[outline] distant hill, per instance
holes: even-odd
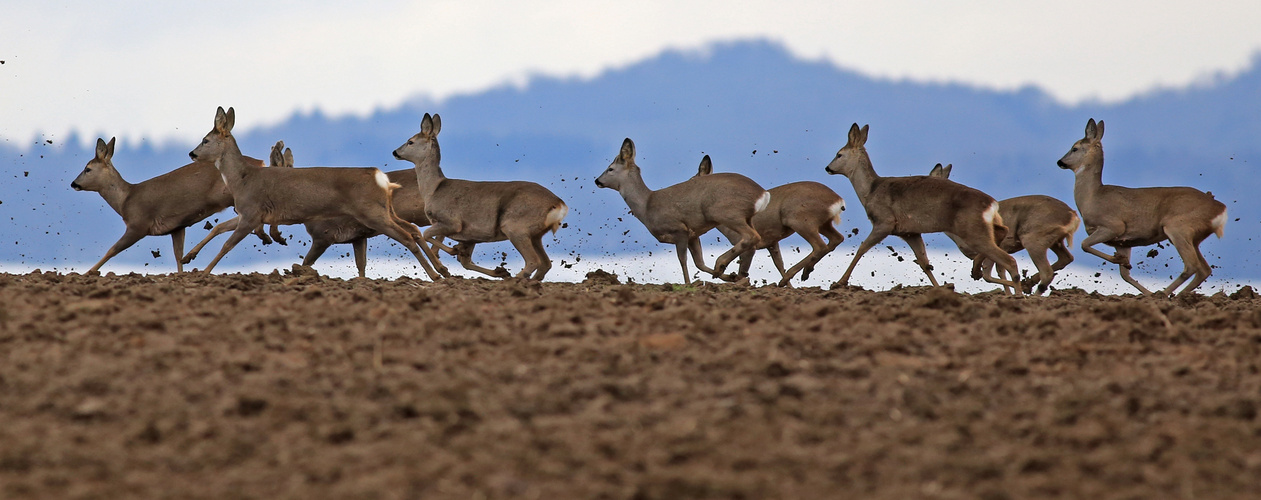
[[[1055,161],[1080,137],[1089,116],[1107,121],[1105,182],[1129,185],[1189,185],[1211,191],[1228,205],[1231,216],[1224,241],[1204,244],[1219,274],[1239,278],[1261,278],[1253,238],[1261,238],[1261,197],[1256,197],[1261,148],[1261,57],[1245,72],[1188,88],[1156,90],[1117,104],[1061,105],[1036,87],[1003,92],[962,85],[871,78],[826,62],[798,59],[777,43],[755,40],[711,45],[703,50],[671,51],[590,79],[533,77],[521,88],[509,85],[435,102],[423,98],[362,117],[329,117],[320,113],[296,114],[276,126],[236,132],[246,153],[264,159],[271,143],[282,138],[294,150],[298,165],[371,165],[388,170],[411,167],[390,157],[391,151],[418,130],[423,112],[441,113],[444,168],[448,176],[473,179],[530,179],[549,186],[574,207],[558,242],[552,244],[554,256],[665,250],[628,216],[621,198],[610,190],[597,190],[592,181],[616,153],[622,137],[634,138],[649,187],[659,188],[690,177],[703,154],[712,155],[716,170],[741,172],[768,186],[803,179],[822,180],[851,202],[843,227],[865,234],[869,227],[846,179],[822,172],[853,122],[872,125],[868,147],[877,170],[884,175],[924,174],[935,162],[954,163],[954,179],[1001,198],[1032,193],[1048,194],[1071,202],[1072,174],[1055,167]],[[121,233],[121,222],[96,194],[72,192],[67,185],[92,154],[73,137],[50,144],[40,139],[0,142],[0,163],[8,180],[0,190],[0,261],[45,267],[90,266]],[[186,163],[190,144],[140,142],[119,145],[114,164],[133,183]],[[171,268],[169,240],[148,238],[120,257],[120,262],[146,263],[165,273]],[[271,247],[262,253],[237,250],[224,264],[240,264],[259,259],[299,260],[302,247]],[[1178,265],[1173,251],[1164,251],[1148,265]],[[189,120],[189,125],[210,127],[213,109]],[[945,249],[950,242],[938,237],[929,243]],[[194,241],[205,233],[197,229],[188,236]],[[297,225],[286,232],[305,235]]]

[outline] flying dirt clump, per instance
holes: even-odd
[[[582,285],[616,285],[620,284],[617,274],[607,272],[601,269],[597,269],[587,273]]]

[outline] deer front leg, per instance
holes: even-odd
[[[676,251],[682,270],[684,278],[684,285],[690,285],[691,282],[688,269],[687,260],[688,248],[689,244],[687,238],[681,237],[675,240]]]
[[[181,227],[170,233],[173,246],[173,252],[177,267],[177,273],[183,273],[183,264],[182,260],[185,240],[185,227]]]
[[[869,235],[860,245],[844,274],[838,282],[842,286],[846,286],[853,271],[861,257],[868,251],[891,233],[887,228],[879,227],[873,227],[872,231]]]
[[[915,256],[915,261],[928,277],[930,282],[933,287],[938,287],[939,285],[932,272],[932,267],[929,262],[922,236],[917,233],[912,235],[902,235],[900,236],[911,248]]]
[[[358,273],[358,277],[362,278],[366,278],[367,238],[359,238],[351,242],[356,266]]]
[[[1165,230],[1171,242],[1177,250],[1184,263],[1184,270],[1162,293],[1166,296],[1171,296],[1176,289],[1192,275],[1196,278],[1178,295],[1183,296],[1188,295],[1211,275],[1211,268],[1200,252],[1192,239],[1183,234]]]
[[[1111,256],[1094,248],[1092,246],[1115,239],[1119,234],[1118,232],[1106,227],[1099,227],[1080,243],[1082,250],[1114,264],[1117,264],[1125,268],[1130,268],[1129,255],[1129,250],[1125,251],[1123,259],[1120,251]]]
[[[1116,263],[1120,264],[1119,272],[1123,280],[1135,287],[1144,295],[1150,295],[1153,293],[1145,288],[1130,276],[1131,267],[1129,264],[1131,251],[1131,247],[1117,247],[1114,258]]]
[[[193,247],[181,260],[182,264],[187,264],[196,258],[205,245],[222,233],[232,231],[236,229],[239,217],[228,220],[214,226],[203,240]]]
[[[258,222],[257,218],[252,218],[246,221],[242,216],[238,222],[235,229],[214,259],[208,264],[206,269],[203,271],[203,275],[209,275],[213,269],[222,258],[251,232],[252,229],[261,227],[261,222]]]
[[[702,245],[698,235],[687,239],[686,243],[687,247],[691,254],[693,262],[700,271],[708,273],[717,278],[719,274],[714,269],[709,267],[704,263],[703,256]]]
[[[279,230],[277,225],[273,224],[270,228],[270,235],[273,240],[277,243],[281,245],[287,246],[287,240],[283,236]]]
[[[471,258],[476,243],[466,242],[460,242],[453,247],[458,262],[466,269],[474,271],[494,277],[501,278],[506,278],[511,277],[511,273],[502,267],[498,267],[494,269],[490,269],[479,266],[474,263]]]
[[[133,245],[147,235],[147,231],[139,229],[133,229],[129,227],[124,234],[106,253],[86,274],[99,274],[99,270],[103,265],[106,262],[117,254]]]

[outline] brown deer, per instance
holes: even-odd
[[[210,232],[181,259],[181,264],[188,264],[196,258],[205,245],[218,236],[224,233],[234,231],[239,221],[239,216],[220,223],[210,228]],[[284,141],[278,141],[273,147],[269,156],[268,167],[282,167],[287,166],[292,167],[292,151],[284,147]],[[269,232],[271,239],[282,245],[287,245],[287,241],[280,232],[277,225],[273,224]],[[266,236],[263,236],[261,225],[255,232],[267,244],[271,243]]]
[[[1080,224],[1080,219],[1075,211],[1062,201],[1046,195],[1027,195],[999,201],[999,215],[1007,228],[1005,236],[997,244],[1010,255],[1025,249],[1038,271],[1039,278],[1035,293],[1040,295],[1048,289],[1055,276],[1055,272],[1064,268],[1075,259],[1067,248],[1073,244],[1073,237]],[[992,277],[993,261],[986,259],[975,259],[980,255],[961,241],[955,241],[962,253],[975,261],[972,276],[975,280],[984,277],[986,281],[995,282]],[[930,172],[931,177],[949,178],[953,165],[942,166],[939,162]],[[1047,257],[1047,250],[1053,251],[1057,258],[1052,264]],[[1018,281],[1019,277],[1011,277],[1012,281]]]
[[[852,261],[838,283],[846,285],[858,261],[869,249],[890,235],[898,236],[907,242],[915,254],[916,262],[925,273],[934,287],[939,286],[933,274],[922,237],[924,233],[943,232],[975,249],[980,255],[992,260],[1011,276],[1019,276],[1016,260],[995,244],[995,228],[1003,225],[996,200],[980,191],[945,179],[925,176],[881,177],[875,172],[865,147],[869,130],[865,124],[861,129],[856,123],[851,126],[846,145],[840,149],[825,169],[829,174],[839,174],[848,177],[873,226],[872,231],[860,245]],[[1023,295],[1019,284],[1011,281],[995,280],[1002,285],[1014,287],[1016,296]]]
[[[722,173],[693,177],[683,182],[655,191],[648,188],[643,180],[640,168],[635,162],[635,145],[628,137],[623,143],[618,155],[610,165],[595,181],[597,187],[614,189],[620,193],[635,217],[640,220],[658,241],[675,245],[686,285],[691,283],[687,263],[687,254],[689,250],[697,268],[725,281],[735,281],[739,276],[723,276],[722,271],[736,257],[755,249],[760,237],[752,225],[752,218],[770,204],[771,194],[746,176],[732,173]],[[719,256],[713,269],[704,264],[700,236],[717,227],[731,240],[733,247]],[[700,170],[712,171],[712,161],[707,154],[701,161]]]
[[[313,242],[301,265],[312,266],[331,244],[351,243],[359,278],[366,277],[367,240],[381,234],[359,223],[351,217],[312,220],[304,225]],[[426,226],[430,224],[424,213],[424,204],[420,201],[414,170],[409,168],[385,173],[392,184],[402,186],[391,191],[391,202],[393,209],[400,220],[395,220],[416,239],[422,236],[415,226]],[[239,219],[235,218],[215,226],[209,235],[185,256],[184,263],[189,263],[210,240],[222,233],[234,230]],[[273,149],[269,167],[294,168],[293,152],[280,140]],[[278,232],[273,224],[272,237],[279,237]]]
[[[419,192],[425,213],[431,224],[423,233],[425,239],[457,258],[464,268],[496,277],[510,277],[509,273],[501,268],[493,270],[478,266],[470,259],[476,243],[509,240],[523,258],[526,264],[516,277],[541,281],[552,266],[541,239],[549,230],[555,235],[568,211],[568,207],[560,198],[539,184],[525,181],[496,182],[474,181],[446,178],[440,166],[441,156],[438,140],[441,124],[440,116],[426,113],[422,119],[421,130],[393,152],[395,158],[413,163]],[[446,246],[441,240],[448,237],[460,243],[453,248]],[[436,265],[438,257],[432,248],[426,247]]]
[[[759,236],[759,243],[739,256],[739,275],[747,275],[756,249],[767,249],[782,279],[777,285],[790,287],[790,281],[798,272],[802,272],[802,281],[807,280],[815,265],[825,256],[836,248],[845,239],[833,226],[840,223],[840,214],[845,208],[845,201],[830,188],[820,183],[811,181],[802,181],[787,184],[769,189],[770,201],[765,209],[756,213],[751,220],[751,224]],[[778,242],[794,233],[798,234],[811,245],[813,251],[791,268],[785,270]],[[712,162],[702,162],[696,176],[710,175],[712,171]],[[725,234],[733,242],[734,236]]]
[[[1129,188],[1101,183],[1104,155],[1101,140],[1104,133],[1104,122],[1091,119],[1087,122],[1084,138],[1075,142],[1071,148],[1056,164],[1075,173],[1074,197],[1089,236],[1080,243],[1083,250],[1119,266],[1121,278],[1148,296],[1153,294],[1130,276],[1130,256],[1132,247],[1152,245],[1169,239],[1184,262],[1184,270],[1161,294],[1169,296],[1191,277],[1195,278],[1178,295],[1187,296],[1211,274],[1212,270],[1198,247],[1212,233],[1222,238],[1227,217],[1227,208],[1210,194],[1188,187]],[[1115,253],[1111,256],[1092,247],[1099,244],[1115,247]]]
[[[110,259],[146,236],[171,235],[178,273],[183,271],[183,253],[186,228],[232,205],[233,199],[212,161],[196,161],[172,171],[136,184],[126,182],[111,163],[116,141],[113,137],[108,143],[98,138],[94,157],[70,185],[75,191],[96,191],[122,217],[126,226],[124,234],[87,273],[94,274]],[[272,242],[261,230],[256,233],[267,244]],[[243,156],[243,161],[261,164],[259,160]]]
[[[390,183],[388,177],[377,168],[333,168],[329,167],[289,168],[265,168],[244,161],[232,132],[235,114],[231,107],[226,112],[219,106],[212,129],[190,154],[190,158],[212,161],[223,176],[233,195],[240,220],[235,230],[204,272],[208,274],[214,267],[251,229],[266,224],[297,224],[322,219],[348,217],[403,244],[416,258],[431,279],[439,279],[439,275],[426,259],[423,242],[419,243],[398,223],[390,204],[390,190],[400,187]]]

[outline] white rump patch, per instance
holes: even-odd
[[[846,209],[846,205],[843,199],[839,199],[829,207],[829,213],[832,220],[834,224],[840,224],[841,222],[840,213]]]
[[[770,201],[771,197],[769,191],[764,191],[762,195],[756,200],[754,205],[755,213],[759,213],[764,210],[768,205]]]
[[[567,216],[569,209],[567,205],[562,202],[560,205],[554,208],[546,214],[544,227],[550,229],[554,235],[559,229],[561,221]]]
[[[1220,239],[1224,236],[1224,229],[1227,219],[1227,211],[1224,207],[1221,213],[1210,222],[1216,236]]]
[[[982,214],[983,220],[987,225],[992,225],[998,215],[999,205],[997,201],[996,201],[991,204],[991,206]]]
[[[390,183],[388,176],[383,172],[378,169],[375,172],[375,179],[378,186],[384,190],[389,191]]]

